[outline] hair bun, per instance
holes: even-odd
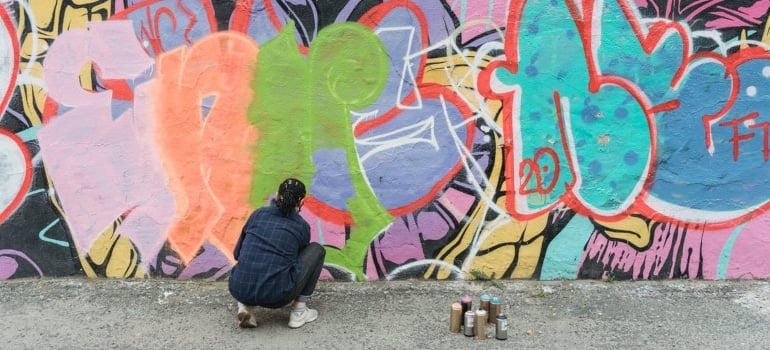
[[[278,203],[279,208],[285,216],[289,216],[294,209],[299,206],[300,201],[305,197],[306,193],[305,185],[300,180],[293,178],[288,178],[279,185],[278,193],[280,199]]]

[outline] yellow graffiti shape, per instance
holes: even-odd
[[[470,271],[478,271],[494,278],[532,278],[543,253],[543,234],[547,224],[548,212],[529,221],[517,222],[500,210],[505,207],[505,196],[493,197],[501,193],[505,193],[503,169],[504,150],[500,147],[495,147],[490,156],[491,166],[483,192],[466,219],[458,234],[438,253],[436,258],[446,264],[431,266],[425,273],[424,278],[447,279],[453,271],[446,267],[460,265],[467,278]],[[477,115],[486,116],[489,123],[498,123],[502,106],[501,101],[483,99],[476,89],[475,83],[479,72],[490,62],[491,57],[477,57],[472,51],[456,55],[431,59],[426,65],[424,81],[438,83],[460,92],[465,102],[472,107]],[[495,146],[501,144],[499,133],[491,132],[492,142]],[[489,214],[496,211],[496,219],[488,219]]]
[[[651,242],[651,224],[639,217],[635,216],[629,216],[617,221],[611,221],[593,220],[596,226],[602,229],[607,237],[613,240],[625,242],[638,249],[643,249],[649,246]]]
[[[535,219],[524,222],[517,222],[507,217],[497,225],[490,223],[490,230],[483,235],[483,239],[479,244],[478,253],[472,256],[472,262],[468,270],[476,270],[484,272],[488,275],[503,278],[531,278],[534,274],[542,252],[542,247],[544,242],[543,233],[546,227],[548,215],[543,215]],[[510,274],[505,273],[510,269]]]
[[[144,277],[145,272],[141,266],[138,251],[129,238],[115,233],[122,222],[122,218],[118,218],[113,224],[100,234],[93,244],[85,257],[81,257],[81,263],[87,276],[92,277],[125,278]]]
[[[488,100],[482,97],[476,88],[476,81],[479,73],[490,61],[492,57],[486,56],[479,57],[473,52],[469,52],[462,55],[455,55],[447,57],[432,58],[427,60],[424,71],[423,82],[440,84],[450,88],[460,94],[465,102],[475,111],[484,115],[488,115],[494,118],[498,116],[502,106],[501,100]]]
[[[112,13],[113,1],[109,0],[81,0],[76,2],[64,0],[49,0],[51,1],[20,2],[19,11],[18,27],[21,62],[19,68],[21,80],[19,87],[24,115],[32,126],[42,124],[43,111],[47,95],[47,91],[43,82],[42,63],[46,55],[48,48],[61,33],[71,29],[85,29],[89,22],[106,20]],[[91,82],[90,68],[82,81]],[[91,88],[87,84],[84,88]]]

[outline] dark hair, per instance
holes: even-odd
[[[301,200],[305,197],[306,193],[305,185],[301,181],[294,178],[288,178],[279,185],[278,194],[279,195],[276,199],[277,205],[283,215],[287,217],[290,216],[291,212],[299,205]]]

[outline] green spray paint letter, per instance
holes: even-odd
[[[256,126],[259,134],[256,147],[251,197],[252,205],[261,206],[284,178],[294,176],[309,184],[316,172],[312,159],[313,153],[320,150],[343,149],[355,193],[346,203],[353,221],[352,231],[342,250],[328,249],[326,261],[354,271],[358,279],[364,279],[362,268],[368,246],[372,239],[392,221],[392,217],[378,201],[361,172],[355,146],[350,112],[368,106],[377,100],[385,86],[388,66],[387,55],[377,36],[367,28],[357,23],[334,24],[322,30],[313,41],[306,57],[301,54],[294,37],[293,24],[289,23],[273,40],[261,46],[252,86],[255,93],[254,100],[249,109],[250,122]]]

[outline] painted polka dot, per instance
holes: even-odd
[[[639,70],[641,74],[646,75],[652,75],[654,70],[653,69],[652,65],[648,63],[644,63],[640,65]]]
[[[770,78],[770,66],[767,66],[762,69],[762,75],[767,78]]]
[[[614,112],[614,116],[619,119],[623,119],[627,117],[628,115],[628,111],[626,108],[622,107],[617,107]]]
[[[749,97],[753,97],[756,96],[757,92],[757,90],[756,86],[750,86],[746,88],[746,93]]]
[[[532,112],[529,114],[529,118],[536,121],[540,120],[542,116],[540,112]]]
[[[539,32],[539,28],[537,24],[531,23],[533,24],[531,24],[527,26],[527,30],[528,34],[532,34],[533,35],[538,33]]]
[[[526,67],[525,70],[526,75],[530,77],[534,77],[538,75],[538,71],[536,67],[532,65],[530,65]]]
[[[597,118],[600,114],[600,109],[597,105],[591,104],[587,104],[583,110],[581,114],[581,118],[583,122],[588,123],[594,123],[597,119]]]
[[[624,162],[628,165],[634,165],[639,161],[639,157],[637,153],[633,151],[627,151],[624,157]]]
[[[589,165],[589,173],[593,175],[598,175],[601,173],[602,169],[602,164],[598,161],[592,161]]]

